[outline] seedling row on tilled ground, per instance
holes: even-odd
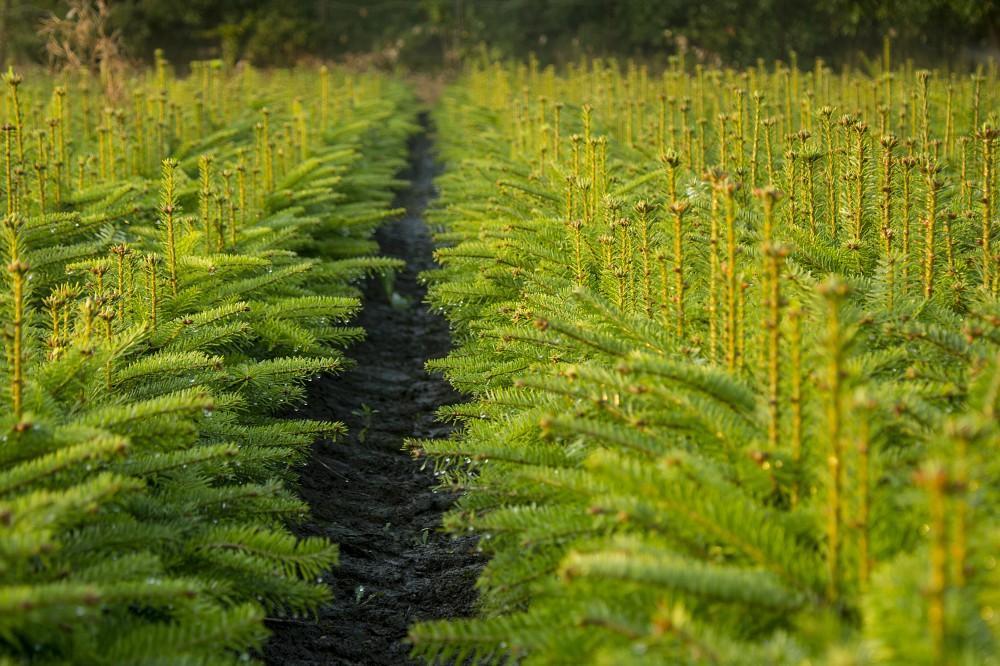
[[[345,365],[340,350],[363,333],[343,324],[360,305],[353,282],[367,273],[390,271],[399,262],[373,257],[372,231],[389,214],[395,175],[405,164],[406,140],[412,129],[409,91],[384,77],[323,69],[265,72],[200,63],[181,81],[161,59],[154,70],[123,80],[75,75],[5,74],[2,93],[3,319],[3,439],[0,450],[0,647],[4,660],[78,664],[223,663],[245,659],[265,636],[262,617],[313,612],[330,596],[323,578],[337,559],[336,546],[321,538],[295,539],[286,526],[305,513],[306,506],[286,485],[291,465],[305,461],[315,438],[339,436],[342,424],[279,418],[302,400],[305,380]]]
[[[413,454],[429,458],[443,487],[465,493],[445,520],[447,528],[473,535],[491,559],[480,579],[478,617],[417,623],[409,634],[417,655],[452,663],[975,664],[994,662],[998,651],[1000,408],[1000,241],[997,231],[998,70],[971,75],[875,64],[867,72],[776,63],[742,71],[686,66],[676,58],[665,71],[599,59],[556,70],[528,64],[472,64],[435,106],[435,132],[443,171],[431,212],[442,268],[425,273],[429,304],[451,321],[455,351],[428,364],[470,398],[437,411],[458,428],[409,430],[443,438],[408,442]],[[386,313],[419,306],[391,289],[400,260],[379,258],[373,232],[390,217],[417,111],[410,88],[391,77],[330,68],[260,71],[205,61],[180,78],[160,55],[150,71],[52,74],[7,71],[0,97],[3,366],[0,378],[0,660],[11,663],[225,663],[258,658],[269,627],[296,626],[310,646],[284,643],[280,654],[338,654],[323,631],[350,636],[328,604],[338,551],[328,539],[292,532],[309,508],[295,493],[296,468],[308,461],[347,482],[311,446],[341,436],[343,424],[296,418],[308,379],[345,368],[343,350],[366,333],[349,323],[360,307],[361,279],[381,275]],[[307,533],[350,535],[356,605],[370,603],[383,622],[340,654],[399,655],[365,646],[412,616],[412,592],[435,582],[435,563],[403,549],[371,569],[367,525],[389,499],[376,488],[370,512],[343,531],[328,514]],[[410,418],[425,418],[443,398],[419,395],[422,373],[381,367],[370,375],[408,384],[373,396],[400,396]],[[363,429],[401,438],[406,426],[353,394]],[[418,585],[363,578],[392,561],[421,561]],[[414,252],[422,203],[404,220],[411,236],[396,243]],[[433,552],[474,572],[477,564],[434,540]],[[384,339],[369,356],[384,364],[401,356]]]
[[[672,66],[662,73],[596,60],[558,73],[529,64],[473,66],[446,94],[436,116],[447,169],[432,219],[439,227],[441,271],[429,275],[431,303],[444,311],[456,327],[456,351],[432,365],[474,399],[442,411],[465,426],[458,439],[411,442],[416,452],[433,458],[449,483],[467,492],[446,522],[453,530],[475,530],[492,558],[480,580],[482,618],[420,624],[410,632],[420,654],[443,658],[515,658],[520,663],[615,664],[990,663],[997,655],[1000,524],[997,520],[1000,386],[1000,270],[996,219],[997,71],[968,74],[884,68],[874,74],[775,64],[742,71]]]

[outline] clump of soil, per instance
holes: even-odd
[[[451,345],[447,322],[423,305],[424,290],[417,278],[419,272],[433,267],[432,241],[421,214],[434,195],[433,182],[435,167],[425,118],[425,132],[411,139],[409,169],[405,176],[412,184],[396,198],[408,213],[401,219],[382,226],[377,235],[382,254],[406,260],[407,266],[395,276],[395,297],[388,297],[380,281],[367,284],[364,307],[356,322],[367,330],[367,340],[348,351],[357,366],[342,375],[321,378],[310,385],[308,402],[301,415],[310,418],[342,420],[351,430],[346,442],[316,442],[311,462],[301,471],[300,494],[311,506],[311,518],[297,528],[298,534],[325,536],[340,545],[340,565],[327,575],[335,600],[321,610],[316,620],[269,620],[273,634],[263,654],[269,664],[351,664],[394,665],[411,663],[403,638],[414,621],[471,615],[476,597],[474,583],[484,563],[473,536],[454,537],[439,531],[442,515],[452,504],[456,496],[434,491],[434,473],[401,449],[404,439],[446,436],[449,426],[435,422],[435,409],[462,399],[445,380],[425,372],[424,360],[446,355]]]

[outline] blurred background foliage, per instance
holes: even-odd
[[[591,55],[617,55],[656,59],[680,52],[705,62],[738,65],[752,64],[758,59],[785,59],[794,50],[805,63],[819,55],[832,64],[859,63],[880,52],[883,34],[894,35],[894,52],[919,62],[968,67],[1000,53],[1000,0],[713,0],[709,3],[680,0],[103,0],[108,6],[110,27],[119,35],[126,55],[137,60],[150,60],[155,48],[162,48],[175,63],[196,59],[248,60],[258,65],[282,65],[306,58],[360,57],[387,66],[401,65],[419,69],[449,67],[485,47],[501,55],[521,56],[534,52],[542,62],[564,62]],[[47,16],[65,17],[74,7],[100,0],[0,0],[0,61],[46,61],[45,40],[36,33]]]

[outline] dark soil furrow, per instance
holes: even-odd
[[[301,473],[300,494],[311,506],[311,518],[297,529],[301,535],[322,535],[341,545],[341,565],[327,575],[335,600],[323,609],[316,620],[275,620],[268,623],[274,633],[264,651],[269,664],[410,664],[404,639],[408,625],[418,620],[470,615],[475,597],[474,582],[483,564],[472,537],[453,538],[439,531],[442,516],[456,497],[433,491],[433,472],[401,450],[405,437],[443,437],[449,428],[434,421],[435,408],[462,399],[444,380],[425,372],[424,361],[447,354],[450,343],[447,321],[427,310],[418,273],[433,266],[432,241],[421,214],[434,195],[433,181],[435,167],[427,121],[423,118],[425,131],[412,139],[407,177],[411,184],[396,200],[408,212],[402,219],[382,226],[377,236],[382,254],[406,260],[406,268],[395,277],[394,296],[388,297],[381,281],[373,279],[366,287],[365,304],[356,322],[367,330],[367,340],[348,351],[357,365],[346,374],[322,378],[309,385],[309,401],[300,414],[309,418],[341,420],[350,427],[349,439],[338,443],[316,442],[312,460]]]

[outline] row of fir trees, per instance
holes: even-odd
[[[394,261],[374,256],[373,229],[388,215],[412,124],[409,91],[387,78],[324,68],[266,72],[196,62],[184,80],[160,57],[152,70],[96,77],[83,73],[6,72],[0,93],[0,316],[4,350],[0,386],[0,663],[147,664],[221,664],[250,659],[266,635],[263,617],[313,612],[329,595],[321,576],[337,561],[336,546],[321,538],[295,538],[288,528],[307,508],[287,486],[292,465],[306,458],[313,440],[340,434],[341,423],[284,418],[302,398],[304,380],[346,365],[340,349],[363,333],[345,322],[360,304],[354,282],[366,273],[393,270]]]
[[[995,67],[969,75],[884,65],[871,73],[778,63],[742,70],[670,67],[661,73],[631,63],[592,61],[558,74],[535,64],[476,64],[446,93],[436,118],[448,168],[438,181],[442,194],[434,213],[442,269],[428,274],[431,304],[447,313],[456,331],[456,350],[431,365],[474,399],[440,412],[463,426],[454,438],[410,442],[414,455],[431,457],[450,486],[467,491],[446,521],[454,530],[475,531],[491,559],[479,581],[482,614],[476,619],[421,623],[410,631],[417,653],[433,658],[528,664],[997,664],[1000,623],[1000,300],[1000,235],[997,222],[998,72]]]

